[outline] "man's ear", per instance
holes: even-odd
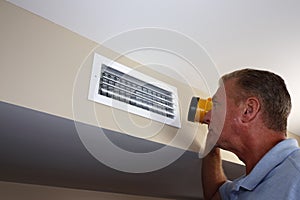
[[[253,120],[256,116],[259,111],[260,111],[260,107],[261,107],[259,99],[256,97],[248,97],[243,106],[242,121],[245,122],[249,122]]]

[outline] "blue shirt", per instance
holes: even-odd
[[[300,200],[300,149],[295,139],[286,139],[276,145],[266,154],[264,156],[247,176],[243,176],[233,181],[226,181],[219,189],[222,200],[238,200],[236,199],[245,200]]]

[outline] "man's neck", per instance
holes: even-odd
[[[280,133],[272,131],[265,131],[267,132],[262,132],[256,135],[257,137],[250,139],[246,140],[244,145],[237,154],[238,157],[245,163],[246,167],[246,173],[247,175],[251,172],[258,162],[262,159],[265,154],[273,148],[273,147],[286,138],[284,133]]]

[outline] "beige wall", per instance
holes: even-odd
[[[164,198],[159,198],[139,196],[122,194],[111,193],[91,191],[82,190],[53,187],[36,185],[15,183],[5,182],[0,181],[0,191],[1,199],[10,200],[51,200],[55,199],[56,200],[111,200],[168,200]]]
[[[0,100],[31,108],[53,114],[70,118],[72,117],[71,99],[72,93],[72,86],[78,69],[82,61],[96,44],[59,26],[23,10],[4,1],[0,1],[0,22],[1,26],[0,49],[0,63],[1,67],[0,80]]]
[[[134,115],[92,102],[87,99],[92,64],[93,52],[96,52],[107,57],[114,59],[120,55],[112,51],[53,23],[4,1],[0,1],[0,22],[1,26],[0,49],[0,63],[1,67],[0,78],[0,100],[6,102],[15,104],[52,114],[102,127],[158,142],[195,151],[199,151],[202,142],[206,128],[192,123],[187,122],[187,111],[190,99],[193,95],[204,95],[200,91],[196,91],[184,84],[168,77],[153,71],[146,67],[124,57],[120,57],[117,61],[130,67],[177,87],[180,101],[182,128],[178,129]],[[80,112],[91,108],[95,115],[85,115]],[[146,136],[140,134],[147,132]],[[197,134],[197,140],[193,139]]]

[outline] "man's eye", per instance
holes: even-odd
[[[218,103],[217,102],[213,102],[213,107],[216,107]]]
[[[215,108],[220,107],[221,104],[217,102],[214,102],[213,104],[213,108]]]

